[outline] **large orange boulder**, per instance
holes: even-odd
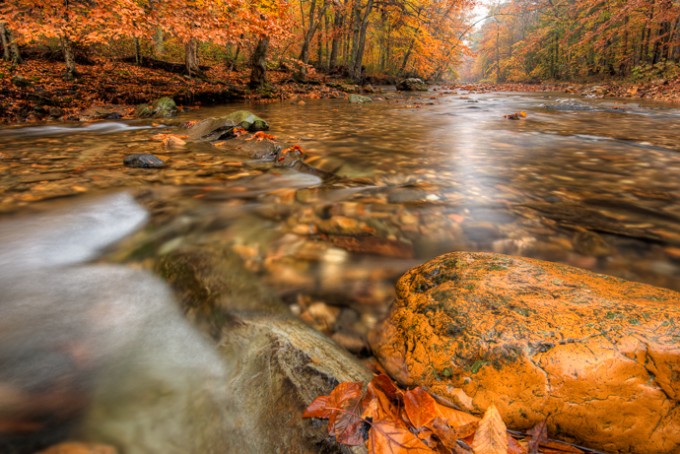
[[[387,318],[371,335],[370,342],[376,356],[391,375],[402,384],[427,386],[429,390],[480,413],[494,402],[509,428],[523,430],[547,418],[549,434],[607,452],[668,453],[680,451],[680,293],[602,275],[558,264],[497,254],[460,252],[441,256],[406,273],[397,283],[397,299]]]

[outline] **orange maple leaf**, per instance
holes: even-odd
[[[276,137],[272,135],[266,133],[262,131],[257,131],[251,138],[245,139],[247,140],[251,140],[256,139],[254,140],[261,141],[266,139],[272,141],[276,140]]]

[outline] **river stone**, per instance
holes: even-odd
[[[151,117],[156,118],[168,118],[176,115],[177,111],[177,107],[175,101],[169,97],[162,97],[155,100],[149,105],[146,104],[138,105],[135,111],[135,115],[140,118],[147,118]]]
[[[480,414],[493,402],[510,428],[524,430],[547,418],[549,434],[608,452],[656,453],[680,451],[680,380],[680,293],[602,275],[559,264],[489,253],[459,253],[443,255],[406,273],[397,283],[397,299],[387,318],[371,335],[369,340],[375,354],[387,371],[404,386],[426,386],[435,393],[460,401],[460,387],[471,399],[471,410]]]
[[[125,156],[124,161],[124,165],[128,167],[137,168],[151,168],[156,169],[165,167],[165,163],[159,158],[151,154],[133,154]]]
[[[419,78],[408,78],[401,81],[397,84],[396,89],[400,91],[426,91],[428,90],[427,86],[423,80]]]
[[[370,97],[356,94],[351,94],[349,97],[349,102],[351,103],[355,103],[359,104],[372,102],[372,100]]]
[[[267,122],[249,111],[241,110],[222,117],[214,117],[208,118],[188,127],[187,133],[192,140],[217,141],[234,137],[233,128],[240,127],[251,132],[268,130],[269,126]]]

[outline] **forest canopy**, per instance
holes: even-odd
[[[250,88],[256,89],[267,86],[267,71],[274,68],[289,71],[302,81],[314,71],[364,82],[372,75],[388,80],[415,77],[437,82],[461,79],[494,83],[517,82],[628,80],[677,79],[680,75],[680,0],[513,0],[501,1],[461,0],[49,0],[5,0],[0,6],[0,34],[5,59],[15,68],[25,56],[45,55],[63,61],[66,80],[78,79],[77,63],[99,58],[108,61],[126,61],[141,66],[150,61],[170,62],[192,78],[205,78],[206,63],[250,74]],[[478,15],[482,5],[488,9],[483,19]]]
[[[492,5],[487,20],[475,38],[478,55],[469,78],[494,82],[533,82],[547,80],[584,80],[614,77],[640,79],[657,75],[680,76],[680,2],[676,0],[541,0],[526,1],[513,0]]]
[[[7,0],[2,6],[2,36],[6,59],[21,60],[18,46],[40,44],[60,47],[69,78],[77,74],[76,59],[79,52],[115,56],[134,53],[137,62],[146,57],[179,56],[184,59],[187,73],[193,76],[200,73],[199,56],[220,57],[235,64],[240,59],[253,60],[252,54],[265,53],[276,62],[295,60],[298,66],[312,64],[320,70],[340,72],[357,79],[367,71],[396,75],[412,74],[427,78],[445,76],[458,62],[465,49],[461,41],[473,0],[146,0],[47,0],[39,2],[31,0]]]

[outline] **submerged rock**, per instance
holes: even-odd
[[[257,279],[246,270],[240,259],[226,248],[219,248],[217,238],[209,247],[187,246],[165,255],[158,263],[157,269],[173,286],[180,297],[187,316],[215,341],[228,373],[229,390],[224,403],[229,415],[224,424],[230,440],[223,445],[223,452],[232,453],[293,452],[349,452],[328,437],[326,425],[301,418],[302,411],[316,397],[326,394],[341,381],[370,381],[371,373],[328,338],[294,318],[282,302],[258,283]]]
[[[135,115],[140,118],[167,118],[175,116],[177,112],[177,107],[175,101],[169,97],[162,97],[152,102],[151,105],[143,104],[136,107]]]
[[[128,167],[137,168],[150,168],[154,169],[163,168],[167,165],[159,158],[151,154],[132,154],[125,156],[124,161],[124,165]]]
[[[406,273],[397,284],[397,300],[388,317],[369,339],[374,352],[388,372],[405,386],[424,385],[436,393],[457,400],[461,389],[472,399],[472,410],[480,414],[494,402],[509,427],[522,430],[546,419],[551,435],[574,440],[584,445],[609,452],[657,453],[680,451],[680,388],[677,378],[680,374],[680,293],[543,261],[486,253],[451,253],[437,258]]]
[[[427,86],[423,80],[419,78],[408,78],[401,81],[397,84],[396,89],[400,91],[426,91],[428,90]]]
[[[351,94],[349,97],[349,102],[359,104],[372,102],[373,101],[370,97],[356,94]]]

